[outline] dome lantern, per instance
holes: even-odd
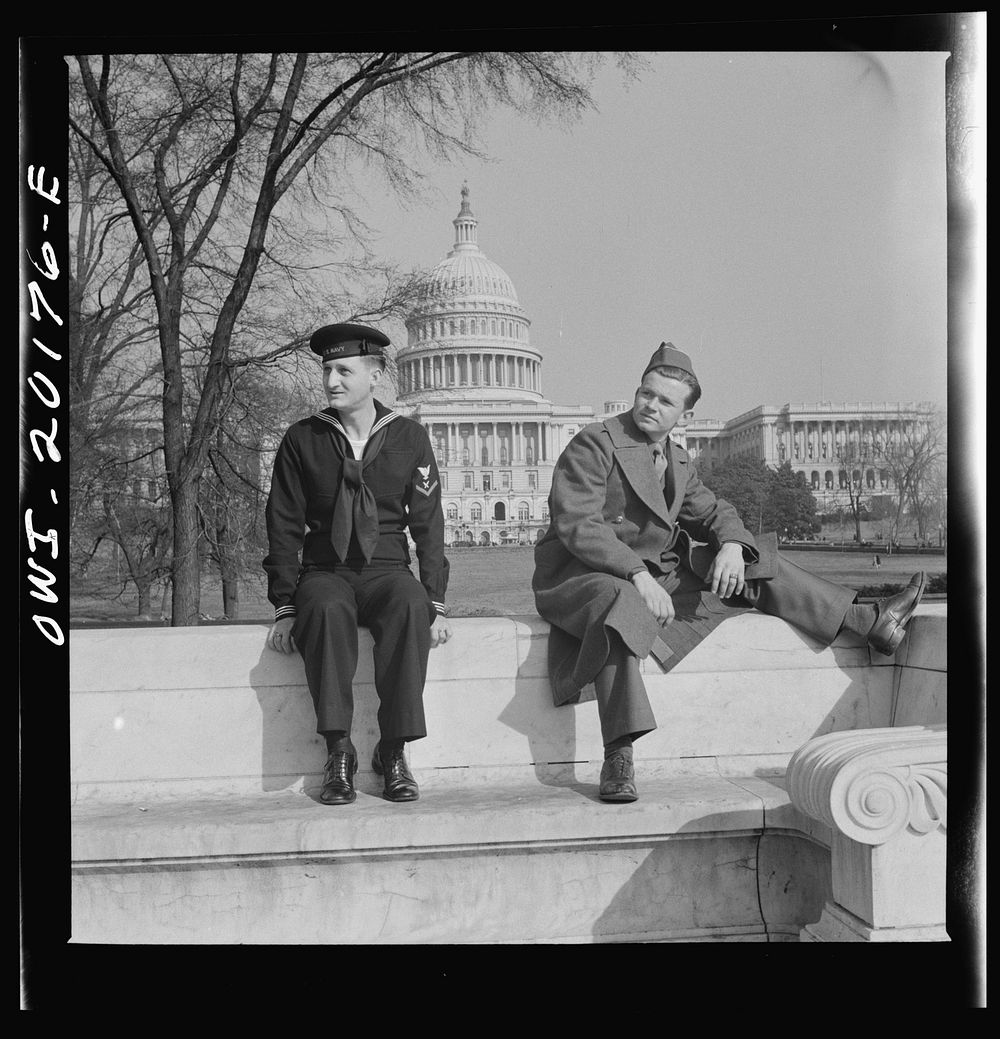
[[[459,215],[452,221],[456,231],[455,243],[449,256],[453,256],[459,251],[478,251],[477,238],[477,222],[469,206],[469,189],[466,181],[461,190],[462,200]]]

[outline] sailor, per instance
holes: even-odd
[[[319,799],[328,806],[354,803],[358,753],[351,738],[359,625],[369,629],[374,641],[374,678],[378,701],[379,740],[373,750],[372,769],[384,778],[383,796],[390,801],[415,801],[420,793],[403,751],[406,743],[426,736],[423,694],[430,648],[452,638],[445,605],[449,568],[445,553],[440,477],[426,429],[382,404],[374,395],[385,374],[388,337],[374,327],[340,322],[317,329],[309,345],[322,360],[323,384],[328,407],[290,426],[276,453],[266,514],[269,551],[263,563],[275,616],[266,644],[280,653],[300,652],[317,719],[317,731],[325,737],[328,755]],[[419,579],[411,572],[407,528],[416,548]]]

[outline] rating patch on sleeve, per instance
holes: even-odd
[[[439,483],[436,479],[432,484],[430,480],[431,465],[422,467],[418,466],[417,471],[419,478],[414,484],[414,488],[422,494],[429,497]]]

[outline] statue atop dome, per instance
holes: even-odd
[[[456,232],[456,236],[453,249],[448,255],[453,256],[462,251],[479,251],[477,241],[477,223],[469,205],[469,190],[467,182],[463,182],[461,192],[462,200],[459,213],[453,222]]]

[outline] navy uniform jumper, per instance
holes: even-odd
[[[449,567],[444,551],[444,528],[439,474],[426,429],[375,401],[376,417],[359,466],[333,407],[295,423],[288,429],[277,451],[266,512],[269,551],[263,563],[268,579],[268,597],[275,610],[275,620],[294,615],[292,636],[304,661],[307,682],[316,710],[318,732],[351,732],[353,713],[353,681],[357,665],[359,625],[368,627],[374,639],[374,678],[379,701],[378,717],[381,739],[415,740],[426,735],[422,697],[430,646],[430,627],[438,614],[443,614]],[[367,560],[351,525],[351,502],[364,496],[377,510],[378,538]],[[412,575],[406,527],[416,547],[419,580]],[[347,529],[337,533],[346,511]],[[361,471],[360,484],[349,475]]]

